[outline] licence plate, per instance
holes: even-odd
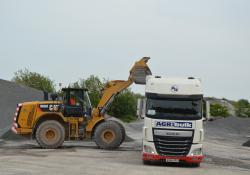
[[[166,162],[169,163],[179,163],[179,159],[166,159]]]

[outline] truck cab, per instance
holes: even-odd
[[[140,105],[141,115],[144,119],[143,134],[143,144],[142,159],[145,165],[153,161],[180,162],[188,163],[195,166],[199,166],[204,157],[202,151],[202,143],[204,138],[203,121],[203,96],[202,87],[200,79],[191,77],[185,78],[177,78],[154,76],[147,76],[146,82],[145,99]]]

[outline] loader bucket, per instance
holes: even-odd
[[[144,57],[139,61],[135,63],[135,64],[130,71],[130,79],[132,79],[133,80],[135,84],[146,84],[146,76],[148,75],[152,75],[151,71],[148,66],[147,63],[150,58],[148,57]]]

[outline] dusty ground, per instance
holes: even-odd
[[[233,174],[250,174],[250,162],[249,157],[250,153],[250,149],[232,149],[232,151],[238,151],[238,153],[245,156],[241,158],[232,158],[228,157],[222,158],[221,153],[218,155],[208,155],[205,161],[200,168],[195,168],[180,166],[173,164],[172,165],[160,164],[148,166],[142,165],[140,158],[140,147],[138,142],[127,142],[117,151],[98,150],[92,142],[76,143],[71,143],[73,142],[66,143],[64,149],[52,150],[44,150],[38,148],[35,142],[20,141],[18,142],[8,141],[10,142],[1,142],[0,155],[0,174],[16,174],[20,175],[37,174],[85,174],[133,174],[178,174],[182,173],[189,174],[219,174],[224,173],[228,175]],[[213,150],[222,151],[228,146],[224,146],[213,148]],[[206,144],[206,148],[215,146],[212,144]]]
[[[161,174],[190,174],[194,175],[199,174],[209,174],[213,175],[220,174],[233,175],[250,174],[250,147],[243,147],[240,143],[244,141],[245,137],[239,138],[240,142],[234,139],[220,136],[217,132],[213,133],[210,126],[206,126],[208,132],[204,145],[204,149],[206,157],[200,168],[193,168],[185,166],[181,166],[176,164],[159,164],[148,166],[143,165],[140,158],[141,150],[141,122],[135,123],[126,126],[127,134],[135,140],[133,141],[124,143],[119,150],[113,151],[108,151],[97,149],[92,141],[80,142],[67,142],[62,149],[52,150],[48,150],[40,149],[34,141],[8,141],[0,140],[0,175],[9,175],[16,174],[20,175],[39,174],[94,174],[114,174],[118,175],[123,174],[135,175],[146,174],[154,175]]]

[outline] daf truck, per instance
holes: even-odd
[[[180,162],[187,163],[193,166],[199,166],[203,159],[202,144],[204,138],[203,121],[203,96],[201,80],[193,77],[181,78],[162,77],[149,75],[146,79],[145,99],[138,103],[139,108],[138,115],[144,118],[143,135],[143,144],[142,159],[144,164],[149,164],[153,161]]]

